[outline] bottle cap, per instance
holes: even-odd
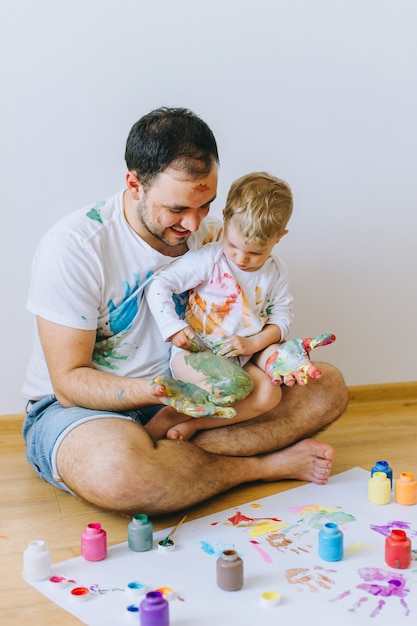
[[[269,608],[277,606],[280,604],[281,597],[279,593],[272,591],[268,591],[261,594],[261,606],[266,607],[264,608]]]

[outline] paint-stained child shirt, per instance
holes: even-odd
[[[275,324],[280,328],[283,341],[287,337],[293,318],[293,299],[288,290],[288,276],[286,266],[274,253],[269,257],[263,267],[253,272],[243,271],[223,255],[221,243],[211,243],[196,251],[191,251],[154,276],[145,290],[145,294],[162,336],[166,340],[189,324],[210,350],[231,335],[250,336],[260,332],[266,324]],[[175,294],[184,294],[189,289],[188,302],[184,319],[180,319],[177,313],[175,303],[176,299]]]
[[[123,376],[151,378],[169,372],[169,346],[161,340],[158,329],[144,297],[144,288],[153,274],[174,260],[154,250],[131,229],[124,216],[122,191],[108,199],[75,212],[63,218],[43,237],[34,258],[29,296],[27,306],[32,313],[54,323],[76,329],[95,330],[96,336],[93,357],[93,368]],[[35,343],[22,393],[26,399],[36,400],[53,393],[48,371],[36,326],[35,327]],[[196,233],[191,233],[188,243],[189,249],[196,249],[208,242],[219,239],[222,231],[221,221],[206,218]]]

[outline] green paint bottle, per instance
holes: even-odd
[[[130,549],[137,552],[147,551],[153,548],[153,527],[151,522],[146,514],[136,514],[128,525],[128,545]]]

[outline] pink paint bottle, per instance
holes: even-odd
[[[400,529],[392,529],[390,536],[386,537],[385,546],[385,562],[391,567],[398,569],[408,568],[411,563],[411,541],[407,536],[405,531]]]
[[[395,498],[396,502],[406,505],[413,505],[417,503],[417,483],[412,472],[403,472],[396,481],[395,486]]]
[[[105,559],[107,555],[107,538],[105,530],[102,528],[100,523],[90,523],[81,534],[81,552],[84,558],[89,561],[97,561]]]
[[[228,550],[224,550],[221,556],[217,560],[216,566],[217,572],[217,583],[220,588],[227,591],[235,591],[241,589],[243,585],[243,562],[235,550],[230,549]]]

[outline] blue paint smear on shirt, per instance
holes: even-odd
[[[123,281],[124,298],[120,304],[116,306],[113,300],[109,300],[108,304],[109,312],[109,325],[111,330],[115,335],[131,328],[134,319],[139,309],[139,295],[141,300],[143,297],[143,290],[153,273],[152,271],[146,274],[145,279],[141,285],[139,276],[134,273],[134,283],[131,287],[127,281]]]
[[[188,290],[179,294],[173,294],[172,297],[175,306],[175,310],[180,320],[185,318],[185,312],[188,300]]]

